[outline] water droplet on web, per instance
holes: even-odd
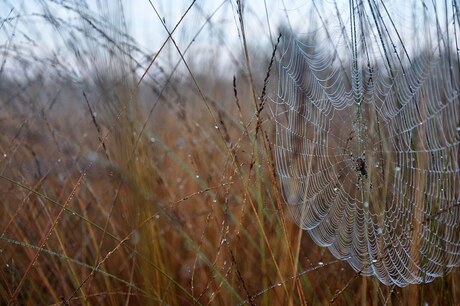
[[[373,259],[372,262],[373,263],[377,263],[377,259]]]
[[[398,172],[401,170],[401,167],[397,166],[396,168],[395,166],[395,171]]]
[[[197,180],[198,179],[201,177],[198,175],[195,176]]]
[[[336,191],[339,189],[336,187],[335,186],[333,190]]]
[[[135,245],[137,245],[140,241],[140,233],[136,230],[135,230],[132,235],[131,240],[131,242]]]
[[[94,112],[92,113],[93,117],[97,117],[97,112]]]
[[[320,266],[324,266],[324,264],[321,260],[318,264]]]
[[[382,234],[382,228],[379,227],[377,230],[377,234],[380,235]]]
[[[150,142],[154,143],[155,141],[156,143],[156,139],[153,137],[151,137],[150,140]]]
[[[277,285],[279,288],[282,284],[281,283],[277,283]]]
[[[6,155],[8,154],[4,153],[3,156],[5,158],[8,156]]]
[[[369,204],[367,201],[365,202],[363,203],[365,204],[363,204],[365,208],[368,208]]]
[[[215,127],[214,125],[215,129],[219,129],[219,128],[216,124]]]

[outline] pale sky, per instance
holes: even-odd
[[[96,31],[87,23],[81,21],[76,12],[63,8],[67,6],[113,25],[107,29],[109,36],[119,37],[121,42],[125,39],[115,34],[117,28],[125,31],[134,39],[136,47],[146,54],[154,55],[168,36],[152,6],[154,6],[170,31],[175,26],[192,1],[148,0],[119,1],[115,0],[91,0],[85,8],[84,2],[75,0],[62,1],[52,0],[0,0],[0,45],[3,51],[2,62],[6,59],[5,70],[15,69],[8,65],[12,60],[11,55],[4,55],[12,50],[30,52],[35,56],[42,57],[58,54],[66,60],[69,66],[78,65],[78,60],[66,55],[72,42],[79,48],[91,48],[91,43],[84,40],[82,34],[70,30],[74,26],[83,28],[97,35]],[[329,31],[338,44],[347,45],[340,37],[341,25],[349,30],[349,1],[316,0],[252,0],[243,2],[245,6],[245,29],[248,43],[255,52],[254,56],[269,56],[271,47],[278,34],[278,26],[289,24],[296,33],[323,31],[326,23]],[[188,53],[191,61],[196,61],[205,65],[209,58],[216,57],[224,63],[221,67],[225,71],[231,63],[233,58],[241,58],[242,50],[238,19],[236,0],[198,0],[184,19],[173,36],[182,51],[194,40]],[[433,16],[433,2],[426,3],[420,0],[385,0],[385,4],[402,37],[409,38],[412,43],[422,42],[429,34],[422,29],[423,15]],[[166,66],[172,66],[180,59],[172,43],[168,43],[159,60]],[[50,14],[64,22],[55,27],[43,19],[43,14]],[[341,17],[341,22],[337,16],[337,11]],[[413,30],[420,27],[420,31]],[[139,58],[141,62],[146,60]],[[441,3],[445,1],[434,1]]]

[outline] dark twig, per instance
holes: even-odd
[[[230,249],[230,253],[233,265],[235,265],[237,273],[238,278],[241,282],[244,290],[247,295],[249,303],[252,305],[250,306],[255,306],[254,299],[254,297],[249,293],[248,289],[245,284],[244,280],[241,274],[239,268],[238,270],[237,264],[233,253]]]
[[[271,71],[272,66],[274,62],[275,57],[277,48],[280,42],[280,41],[282,34],[280,33],[277,39],[277,41],[273,49],[273,50],[270,62],[268,68],[266,76],[264,80],[264,83],[262,91],[260,98],[260,103],[257,112],[256,116],[257,118],[256,133],[256,137],[260,128],[261,122],[260,115],[264,108],[266,100],[266,90]]]
[[[90,112],[92,119],[93,123],[95,126],[97,131],[98,137],[99,142],[102,144],[107,160],[110,160],[105,143],[103,138],[102,135],[101,129],[98,123],[97,122],[95,114],[92,109],[87,97],[84,91],[83,90],[83,95],[84,97]]]
[[[266,76],[264,79],[264,83],[261,96],[260,99],[260,105],[258,111],[259,114],[263,109],[265,104],[266,98],[266,90],[271,71],[274,61],[276,55],[276,51],[280,42],[280,40],[282,35],[280,32],[275,45],[271,56],[271,57]]]

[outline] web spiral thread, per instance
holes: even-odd
[[[366,4],[350,1],[348,18],[340,18],[337,12],[335,27],[323,20],[319,31],[303,36],[295,36],[286,30],[280,48],[278,88],[271,109],[276,122],[276,166],[284,198],[299,226],[307,231],[318,245],[326,247],[338,258],[347,261],[356,270],[365,275],[375,275],[383,284],[403,286],[409,284],[429,282],[460,265],[460,107],[459,16],[455,2],[445,6],[431,8],[432,15],[425,22],[432,21],[434,30],[421,39],[402,32],[396,20],[391,18],[388,8],[370,1]]]

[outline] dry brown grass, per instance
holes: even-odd
[[[256,304],[322,303],[353,304],[363,299],[361,289],[365,281],[367,302],[375,304],[405,304],[413,300],[408,290],[419,291],[418,301],[439,304],[458,302],[458,271],[431,284],[401,289],[382,286],[373,278],[363,279],[342,262],[338,262],[325,250],[316,246],[305,233],[301,233],[284,210],[273,168],[271,123],[267,120],[256,139],[254,132],[256,120],[244,115],[241,126],[231,82],[217,82],[210,97],[217,103],[211,104],[214,117],[219,118],[218,130],[199,98],[193,98],[193,89],[183,88],[183,96],[190,97],[182,105],[171,101],[160,104],[134,147],[142,125],[142,113],[126,112],[116,123],[106,138],[108,160],[100,143],[89,112],[70,129],[63,123],[69,114],[50,115],[21,119],[16,116],[4,116],[1,149],[7,155],[1,160],[2,238],[2,299],[7,302],[17,289],[19,304],[37,302],[41,304],[60,303],[63,296],[70,303],[111,304],[131,303],[206,304],[237,304],[244,301]],[[66,209],[53,229],[38,258],[33,260],[44,236],[58,216],[63,204]],[[237,79],[239,103],[247,105],[250,98],[247,89]],[[50,126],[56,138],[55,144],[46,124]],[[99,112],[96,118],[104,118]]]

